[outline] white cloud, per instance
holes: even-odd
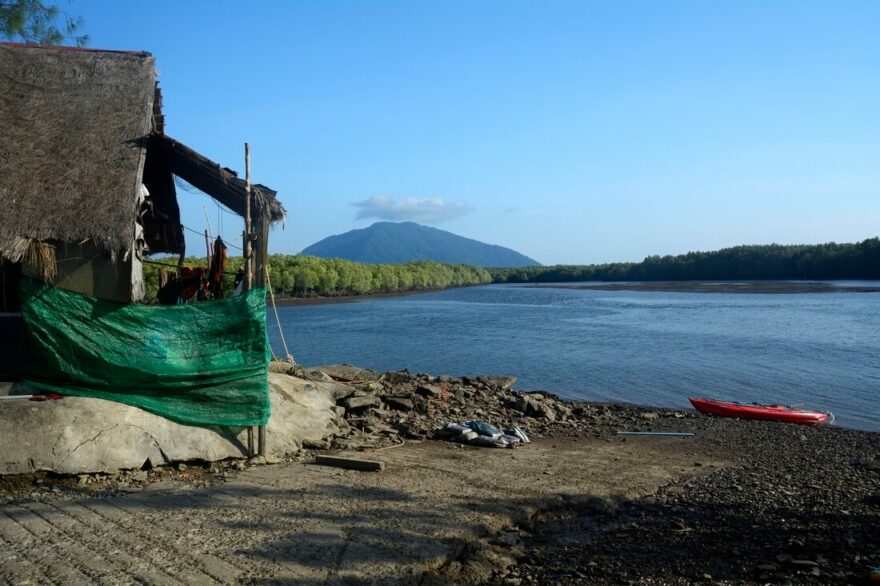
[[[352,204],[359,209],[357,213],[357,219],[368,219],[373,218],[392,221],[412,221],[424,223],[438,223],[458,218],[472,211],[471,207],[462,202],[447,202],[442,198],[419,198],[411,197],[399,200],[383,195],[377,195]]]

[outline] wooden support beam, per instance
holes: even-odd
[[[240,216],[245,216],[245,182],[232,171],[221,166],[166,135],[154,135],[151,139],[150,150],[161,150],[167,159],[171,172],[218,201]],[[283,208],[275,199],[276,191],[257,183],[251,183],[252,203],[259,202],[259,207],[268,207],[272,218],[275,221],[283,219]]]
[[[380,471],[385,469],[385,463],[381,461],[377,461],[353,458],[322,455],[317,455],[315,462],[316,464],[363,471]]]
[[[695,435],[693,432],[663,432],[647,431],[643,432],[635,431],[617,431],[617,435],[622,436],[656,436],[679,437],[691,437]]]

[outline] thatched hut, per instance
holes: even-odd
[[[243,217],[246,206],[246,184],[242,178],[165,134],[161,92],[157,84],[154,58],[148,53],[0,44],[0,268],[0,336],[8,348],[0,348],[0,371],[21,326],[17,316],[19,281],[22,274],[37,276],[61,288],[104,300],[133,303],[144,300],[142,261],[146,253],[184,253],[185,243],[173,177],[180,177]],[[270,224],[283,218],[284,211],[273,190],[257,183],[250,189],[255,286],[261,286]]]
[[[165,134],[161,94],[157,85],[154,58],[148,53],[0,44],[0,116],[3,138],[0,142],[0,255],[3,259],[7,298],[11,298],[18,263],[37,265],[41,273],[59,286],[108,299],[138,301],[144,298],[140,260],[145,252],[183,253],[184,242],[173,176],[179,176],[243,216],[245,205],[245,181]],[[263,236],[269,224],[285,214],[272,189],[256,184],[251,192],[256,232]]]

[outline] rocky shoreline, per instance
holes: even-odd
[[[880,562],[880,434],[833,427],[814,427],[704,417],[692,411],[567,401],[545,391],[525,392],[511,390],[516,379],[504,376],[459,377],[393,372],[380,373],[347,365],[308,368],[273,362],[271,370],[330,386],[335,404],[334,432],[321,440],[308,442],[294,460],[309,462],[317,451],[371,452],[408,443],[435,443],[436,429],[449,422],[481,420],[500,427],[521,426],[531,438],[560,445],[605,442],[652,454],[658,462],[688,459],[693,472],[640,498],[549,499],[534,515],[502,533],[484,536],[449,562],[437,583],[450,578],[448,567],[472,567],[474,557],[484,560],[481,572],[455,574],[454,583],[529,584],[860,584]],[[198,487],[227,482],[248,466],[242,460],[210,463],[184,463],[152,470],[122,471],[118,474],[59,477],[48,474],[0,478],[0,499],[8,503],[38,501],[59,492],[78,491],[107,496],[139,492],[153,482],[176,482]],[[691,437],[621,436],[620,431],[689,431]],[[484,450],[486,459],[509,450],[451,445],[466,450]]]

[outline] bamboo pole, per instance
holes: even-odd
[[[212,226],[208,215],[207,208],[204,204],[203,207],[203,211],[206,219],[207,229],[209,237],[213,240],[213,235]]]
[[[249,291],[252,287],[253,283],[252,258],[251,249],[251,191],[250,168],[250,153],[249,144],[245,142],[245,180],[246,184],[245,189],[245,227],[243,259],[245,272],[245,291]]]

